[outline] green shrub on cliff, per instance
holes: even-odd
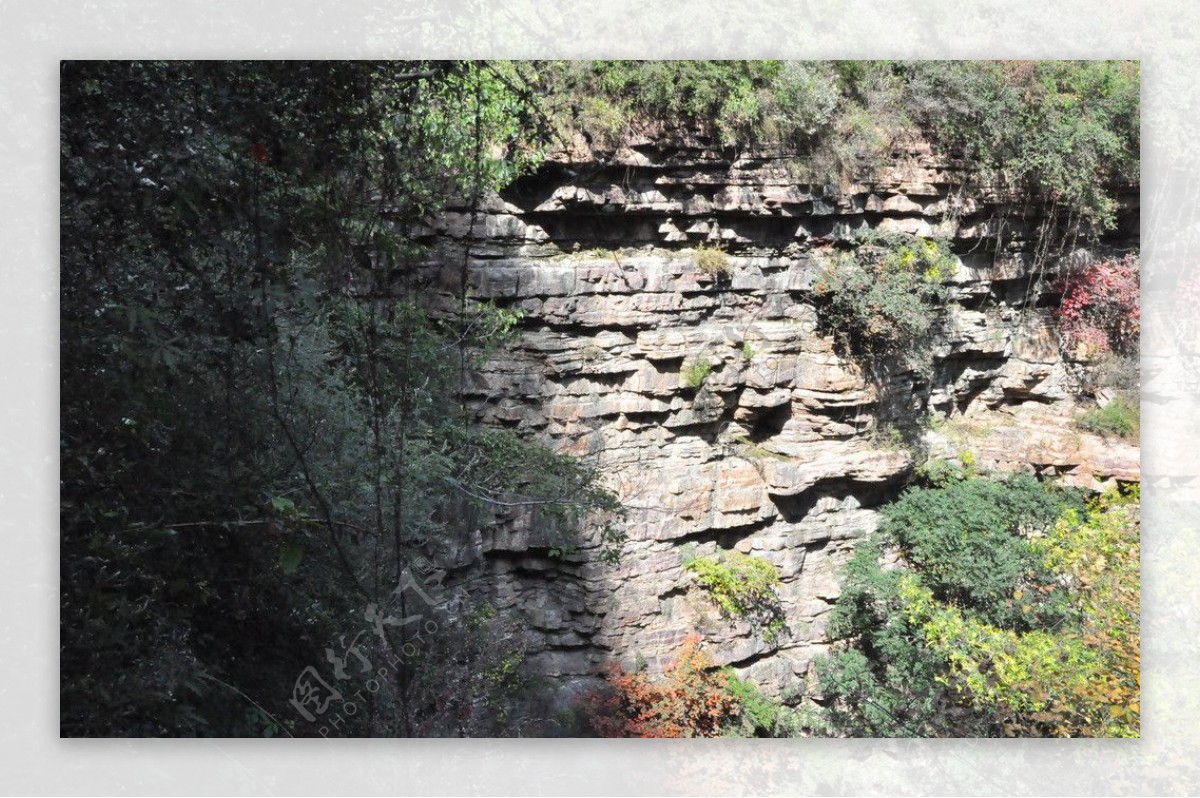
[[[697,582],[708,594],[726,616],[747,620],[754,631],[760,633],[765,641],[772,642],[786,629],[786,620],[775,589],[779,582],[779,571],[770,562],[734,551],[728,551],[713,557],[704,557],[693,559],[685,565],[685,570],[694,574]]]
[[[550,117],[564,135],[579,131],[600,147],[614,147],[630,130],[678,132],[682,130],[709,136],[725,146],[788,147],[810,168],[814,180],[847,180],[862,177],[890,158],[893,146],[920,132],[942,152],[959,160],[970,180],[1048,203],[1056,224],[1085,235],[1112,227],[1116,217],[1115,183],[1136,183],[1139,166],[1140,66],[1131,61],[766,61],[522,61],[520,70],[545,100]]]
[[[1082,429],[1102,435],[1108,435],[1137,441],[1140,433],[1140,408],[1135,400],[1120,394],[1103,406],[1088,410],[1078,420],[1078,426]]]
[[[681,375],[686,385],[690,388],[699,388],[704,382],[712,371],[713,367],[707,360],[696,360],[686,364],[681,371]]]
[[[1109,495],[1083,509],[1076,493],[1057,490],[1022,475],[999,480],[966,479],[910,490],[886,510],[879,532],[863,540],[846,568],[842,592],[830,618],[829,634],[839,641],[832,656],[818,661],[821,689],[831,706],[830,717],[839,733],[860,736],[1127,736],[1138,731],[1138,491]]]
[[[872,232],[859,237],[857,249],[850,253],[840,253],[827,260],[812,290],[821,303],[820,314],[823,325],[849,350],[868,356],[899,352],[920,356],[928,346],[939,303],[945,294],[940,281],[952,274],[957,263],[946,245],[936,241],[899,234],[886,235]]]
[[[794,711],[779,701],[768,697],[755,682],[738,677],[732,668],[724,668],[727,681],[727,689],[740,706],[736,719],[728,723],[723,731],[723,737],[782,737],[797,736],[799,723]]]
[[[600,146],[614,146],[627,126],[644,127],[657,124],[672,127],[692,126],[699,132],[712,134],[724,144],[786,139],[796,136],[810,136],[827,127],[840,100],[830,62],[726,61],[547,61],[530,63],[537,87],[547,98],[553,117],[566,133],[576,129]]]
[[[1136,183],[1139,165],[1140,68],[1137,62],[1099,61],[934,61],[904,63],[905,100],[915,119],[943,148],[960,157],[982,178],[1050,202],[1072,221],[1103,229],[1112,226],[1116,205],[1110,190],[1114,182]]]

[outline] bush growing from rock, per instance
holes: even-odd
[[[1136,401],[1124,395],[1119,395],[1103,406],[1094,408],[1085,412],[1078,421],[1078,426],[1085,430],[1103,435],[1108,435],[1137,441],[1140,431],[1140,409]]]
[[[779,582],[779,572],[771,562],[734,551],[729,551],[713,557],[704,557],[693,559],[685,565],[685,570],[694,574],[697,582],[707,593],[726,616],[748,621],[755,632],[760,633],[766,642],[773,642],[786,628],[784,613],[775,589]]]
[[[1140,261],[1137,255],[1130,254],[1118,259],[1102,260],[1070,273],[1056,286],[1063,296],[1057,314],[1066,347],[1077,355],[1086,358],[1113,353],[1127,353],[1136,349],[1140,326]]]
[[[712,365],[706,360],[697,360],[689,363],[684,366],[681,373],[685,383],[689,388],[699,388],[704,382],[713,369]]]
[[[817,661],[821,690],[830,704],[829,718],[841,734],[865,736],[1136,736],[1139,722],[1139,633],[1137,628],[1139,539],[1137,490],[1105,496],[1084,509],[1076,495],[1047,488],[1026,476],[1003,480],[963,479],[911,490],[885,511],[879,533],[865,539],[846,568],[842,593],[831,617],[830,635],[842,639],[834,656]]]
[[[944,291],[940,282],[953,273],[957,263],[947,246],[939,242],[905,235],[883,235],[872,232],[859,237],[857,249],[851,253],[841,253],[827,260],[822,273],[814,285],[814,293],[822,301],[821,318],[825,327],[837,337],[846,349],[871,357],[900,352],[919,356],[929,345],[933,326]]]
[[[714,668],[711,658],[701,650],[699,635],[687,637],[676,661],[667,667],[662,678],[654,682],[644,670],[627,671],[615,664],[611,665],[606,678],[609,685],[586,698],[584,707],[592,728],[603,737],[718,737],[739,712],[739,701],[730,690],[728,674]]]
[[[719,246],[709,247],[702,244],[695,249],[694,258],[697,267],[703,274],[713,277],[730,274],[732,269],[727,253]]]

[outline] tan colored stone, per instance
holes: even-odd
[[[473,235],[469,280],[473,296],[525,311],[517,339],[468,380],[468,397],[483,419],[528,432],[597,466],[628,507],[625,554],[616,567],[595,560],[596,534],[583,538],[573,559],[543,556],[551,541],[533,533],[522,516],[501,513],[460,549],[455,564],[472,591],[499,607],[527,611],[534,644],[531,668],[578,685],[609,661],[631,663],[639,652],[656,673],[672,660],[686,635],[700,631],[719,662],[729,662],[774,695],[808,677],[814,656],[828,648],[826,627],[843,568],[858,538],[879,523],[873,504],[900,487],[914,465],[910,453],[876,446],[879,398],[898,408],[920,401],[913,373],[890,374],[877,385],[823,333],[821,300],[812,290],[832,246],[852,239],[874,213],[886,216],[880,227],[924,235],[951,233],[963,255],[947,284],[955,309],[937,351],[930,403],[978,426],[961,442],[933,440],[930,450],[952,458],[970,447],[980,467],[1032,470],[1091,488],[1139,477],[1136,446],[1081,434],[1074,426],[1067,375],[1047,313],[998,304],[1032,273],[1028,255],[992,257],[977,239],[995,235],[995,197],[958,197],[963,175],[920,142],[897,143],[904,153],[866,184],[849,184],[841,195],[797,180],[779,159],[762,153],[740,158],[694,140],[661,150],[648,130],[600,161],[581,139],[556,158],[576,176],[540,190],[536,208],[490,197],[472,232],[469,209],[456,208],[435,226],[448,243],[445,274],[428,267],[434,307],[453,319],[464,237]],[[723,617],[683,567],[684,550],[706,557],[730,546],[776,565],[790,632],[774,650],[755,637],[746,623]],[[727,242],[731,271],[721,280],[700,274],[691,248],[700,241]],[[679,375],[684,364],[700,360],[714,368],[698,388]],[[1008,241],[1031,235],[1019,223],[1004,232]],[[962,211],[961,224],[939,220],[947,212]],[[615,179],[612,164],[629,166],[624,179]]]

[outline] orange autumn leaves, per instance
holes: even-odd
[[[681,738],[720,736],[724,727],[738,716],[741,709],[740,702],[729,690],[729,678],[725,673],[715,670],[711,658],[701,650],[699,635],[691,635],[686,639],[677,660],[667,667],[661,679],[653,682],[644,670],[629,672],[614,663],[609,667],[607,689],[598,690],[586,699],[585,708],[592,727],[600,736],[609,737]]]

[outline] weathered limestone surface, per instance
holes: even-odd
[[[533,632],[533,666],[567,684],[594,676],[606,662],[644,658],[653,670],[671,660],[686,634],[700,632],[712,654],[778,695],[802,683],[816,654],[824,650],[827,615],[838,594],[839,571],[858,537],[877,524],[876,506],[897,494],[915,466],[910,450],[888,444],[880,428],[935,411],[958,426],[926,436],[932,452],[951,457],[969,447],[981,465],[1059,475],[1084,486],[1138,477],[1137,450],[1081,436],[1071,425],[1070,380],[1046,313],[1026,297],[1031,260],[1019,247],[1032,228],[1009,219],[1005,234],[1013,249],[995,257],[995,200],[957,196],[953,170],[916,144],[870,182],[832,193],[794,178],[788,160],[754,157],[731,161],[718,151],[645,142],[636,148],[549,166],[484,204],[481,213],[451,212],[438,225],[446,256],[441,287],[452,292],[465,256],[471,294],[523,312],[520,337],[473,376],[471,402],[484,422],[509,426],[599,464],[630,509],[622,561],[610,567],[595,557],[594,540],[562,559],[517,517],[483,530],[456,555],[457,580],[501,609],[519,609]],[[964,255],[949,283],[951,297],[931,376],[893,367],[877,381],[837,351],[822,326],[811,290],[828,250],[866,226],[953,238]],[[766,644],[743,623],[722,617],[684,569],[685,558],[715,553],[720,548],[749,552],[778,566],[789,631],[773,644]],[[700,244],[726,246],[731,272],[720,280],[699,271],[691,248]],[[711,369],[702,382],[688,381],[685,368],[701,362]]]

